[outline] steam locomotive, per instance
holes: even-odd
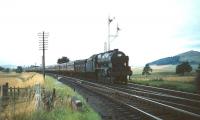
[[[46,68],[46,72],[49,73],[59,74],[76,77],[82,77],[90,79],[94,79],[102,82],[111,83],[115,83],[126,84],[128,80],[128,78],[127,77],[132,75],[132,72],[130,67],[128,63],[129,61],[129,57],[127,56],[122,52],[117,49],[116,49],[93,55],[90,58],[81,60],[71,61],[70,62],[56,65],[48,66]]]

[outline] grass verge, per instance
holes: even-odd
[[[175,81],[171,81],[160,79],[152,79],[148,80],[142,79],[143,80],[136,79],[138,80],[131,80],[130,82],[134,83],[139,84],[145,85],[158,87],[170,89],[177,90],[181,91],[194,93],[197,92],[196,86],[195,86],[193,82],[187,82]]]
[[[99,120],[101,119],[99,115],[88,105],[87,104],[84,98],[75,92],[69,87],[57,81],[52,77],[48,76],[46,76],[45,82],[44,86],[46,89],[51,91],[54,87],[56,90],[56,96],[60,99],[58,100],[57,100],[53,110],[49,111],[47,111],[43,109],[34,112],[28,115],[21,115],[17,116],[17,119],[24,120]],[[69,104],[69,100],[67,98],[71,97],[72,96],[77,96],[83,103],[83,107],[82,111],[77,111],[73,110]]]

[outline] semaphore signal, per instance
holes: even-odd
[[[108,18],[108,36],[107,47],[105,47],[106,41],[104,44],[104,51],[108,51],[110,50],[110,42],[111,42],[110,38],[112,37],[114,40],[117,36],[118,38],[118,34],[121,29],[119,27],[117,22],[117,26],[116,33],[115,35],[111,35],[110,32],[110,25],[115,19],[115,17],[111,18],[110,17],[109,15]],[[106,49],[107,49],[108,50],[106,50]]]

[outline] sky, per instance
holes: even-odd
[[[200,51],[200,0],[72,0],[0,0],[0,65],[4,64],[23,65],[41,65],[42,51],[39,50],[39,39],[37,35],[40,32],[44,31],[49,33],[48,42],[48,49],[46,52],[46,65],[56,64],[58,57],[66,56],[71,60],[83,59],[88,58],[94,54],[104,52],[104,42],[106,42],[108,38],[108,16],[112,18],[116,17],[110,25],[110,29],[111,35],[115,35],[117,23],[121,30],[120,30],[117,38],[111,40],[111,49],[118,49],[128,55],[131,66],[142,66],[147,63],[161,58],[171,56],[191,50]]]

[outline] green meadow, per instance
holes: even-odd
[[[132,69],[133,73],[133,74],[131,77],[131,78],[130,82],[140,84],[151,86],[159,87],[176,90],[188,92],[192,92],[193,93],[197,92],[197,91],[194,79],[195,79],[196,75],[195,70],[197,67],[198,66],[193,66],[193,70],[194,69],[191,73],[186,73],[184,76],[182,75],[175,74],[176,65],[164,65],[162,66],[150,66],[153,70],[154,71],[150,74],[152,75],[142,75],[143,67],[135,67]]]
[[[56,94],[57,98],[54,104],[54,108],[52,110],[48,111],[44,109],[41,109],[33,112],[29,114],[21,114],[18,116],[16,116],[16,119],[19,120],[99,120],[101,119],[99,115],[88,105],[86,101],[82,96],[75,92],[69,87],[59,82],[52,77],[48,76],[47,76],[45,80],[45,82],[44,86],[46,90],[52,91],[54,87],[56,90]],[[70,103],[70,99],[72,96],[76,96],[77,97],[83,102],[83,106],[81,111],[75,110],[71,107]]]

